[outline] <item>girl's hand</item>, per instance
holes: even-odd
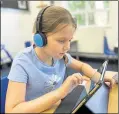
[[[117,83],[115,78],[112,77],[115,76],[115,74],[111,75],[113,74],[109,75],[109,73],[107,76],[107,73],[104,79],[105,83],[108,87],[112,88],[115,83]],[[118,76],[118,72],[116,75]]]
[[[79,73],[75,73],[72,75],[67,77],[67,78],[64,82],[59,89],[62,95],[62,100],[66,95],[67,97],[67,94],[73,90],[77,85],[82,84],[83,80],[89,81],[90,80],[84,77]]]

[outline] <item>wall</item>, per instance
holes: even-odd
[[[110,18],[109,23],[110,23],[108,27],[91,27],[85,28],[87,27],[81,28],[80,25],[76,32],[75,37],[74,41],[75,40],[79,41],[78,42],[78,49],[80,52],[84,52],[99,53],[103,53],[103,39],[104,33],[107,37],[109,46],[112,51],[114,47],[115,46],[119,45],[117,44],[118,40],[118,1],[110,1],[110,5],[109,8],[110,12],[109,17]],[[60,1],[56,1],[55,4],[59,6],[60,4],[61,6],[61,2]]]
[[[107,35],[110,48],[112,49],[113,47],[118,45],[118,1],[111,1],[110,8],[110,21],[109,19],[111,27],[106,29],[106,35]]]
[[[33,37],[32,30],[33,24],[36,16],[40,9],[36,7],[40,2],[38,1],[30,1],[29,3],[30,9],[27,13],[27,11],[21,11],[10,9],[1,9],[1,42],[3,45],[4,43],[6,47],[12,55],[14,57],[18,51],[19,52],[22,49],[24,48],[24,42],[28,40],[32,40],[32,35]],[[78,40],[79,43],[78,47],[80,52],[95,52],[102,53],[103,49],[102,44],[103,46],[103,39],[104,31],[103,33],[104,28],[86,28],[84,29],[78,28],[76,33],[76,37],[75,40]],[[106,34],[108,37],[109,45],[111,50],[117,41],[118,35],[118,2],[116,1],[111,1],[110,8],[110,27],[105,29],[106,33]],[[56,5],[60,5],[60,1],[58,1],[57,0]],[[82,33],[80,32],[83,31]],[[85,38],[84,36],[85,34]]]
[[[81,52],[96,53],[103,53],[103,45],[102,47],[103,43],[102,45],[103,41],[104,32],[103,28],[97,27],[89,27],[87,28],[78,28],[75,35],[76,40],[78,40],[78,50]]]
[[[11,9],[1,9],[1,43],[4,44],[5,44],[5,46],[9,51],[12,55],[12,56],[16,56],[15,55],[19,50],[24,48],[24,42],[27,40],[31,40],[31,35],[32,37],[31,33],[32,31],[31,26],[32,28],[31,21],[31,17],[30,19],[31,12],[24,11],[20,11]]]
[[[8,49],[10,53],[13,57],[17,54],[16,53],[25,48],[24,43],[26,41],[30,41],[28,40],[32,41],[33,40],[32,36],[33,36],[32,32],[34,21],[37,15],[37,14],[40,10],[41,9],[36,7],[40,4],[40,1],[30,1],[29,4],[29,11],[25,11],[12,9],[6,8],[1,8],[1,44],[5,44],[6,49]]]

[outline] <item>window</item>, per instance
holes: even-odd
[[[108,26],[109,24],[109,2],[111,1],[62,1],[62,6],[69,10],[73,16],[77,19],[77,24],[81,26]]]

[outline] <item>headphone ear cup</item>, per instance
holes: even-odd
[[[45,46],[47,44],[47,40],[45,34],[41,33],[36,33],[34,36],[34,42],[36,46],[41,47]]]
[[[41,33],[43,40],[43,45],[44,47],[47,43],[47,38],[45,34],[43,33]]]
[[[34,36],[34,41],[35,45],[39,47],[43,47],[43,40],[42,36],[38,33],[37,32]]]

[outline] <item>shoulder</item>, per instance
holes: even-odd
[[[22,62],[22,63],[27,62],[32,59],[32,47],[27,47],[29,48],[26,48],[17,53],[17,54],[14,58],[13,62],[14,64]]]

